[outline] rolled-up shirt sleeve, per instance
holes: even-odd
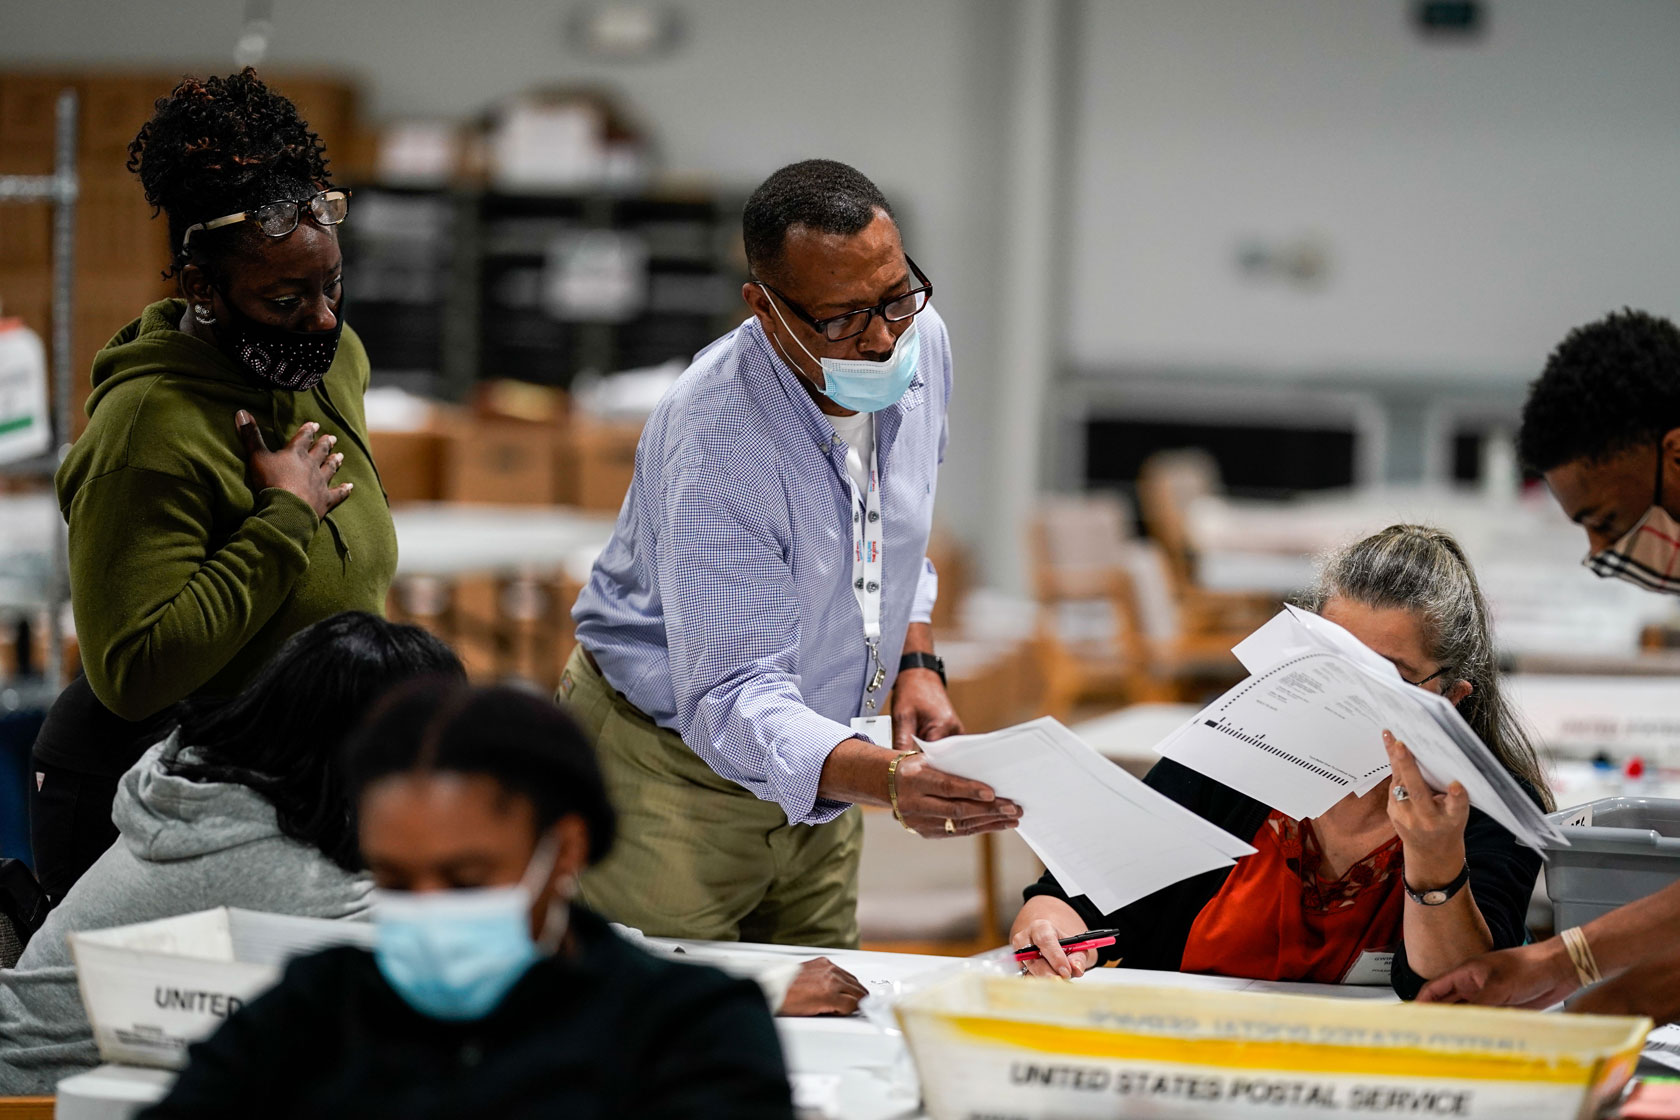
[[[819,824],[838,817],[849,805],[816,797],[821,770],[830,751],[852,736],[849,727],[812,711],[801,695],[800,616],[796,588],[784,545],[762,511],[786,506],[785,497],[758,492],[764,483],[749,472],[726,469],[685,470],[666,493],[659,566],[678,734],[715,772],[783,808],[790,823]]]
[[[931,560],[924,557],[909,620],[911,624],[932,622],[932,615],[938,596],[938,573]]]
[[[924,557],[909,621],[913,623],[931,623],[933,610],[938,596],[938,573],[931,560]],[[937,455],[937,463],[943,464],[949,441],[949,422],[948,415],[941,421]],[[949,400],[953,386],[952,364],[947,350],[941,369],[945,400]]]

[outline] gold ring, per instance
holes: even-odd
[[[945,832],[949,835],[954,835],[956,832],[956,828],[952,819],[950,818],[946,818],[944,824]]]

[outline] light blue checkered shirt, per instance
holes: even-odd
[[[750,320],[700,353],[651,415],[637,448],[635,476],[610,540],[574,610],[578,641],[594,655],[606,680],[658,724],[673,729],[714,771],[784,809],[790,822],[815,824],[836,818],[848,805],[816,797],[822,765],[833,747],[852,736],[848,720],[860,714],[869,667],[861,610],[852,586],[853,494],[846,471],[846,446],[786,365],[774,353],[756,320]],[[884,530],[880,653],[890,689],[909,623],[930,621],[938,578],[925,556],[938,472],[945,450],[952,367],[946,327],[931,306],[918,317],[922,341],[918,372],[901,402],[877,414],[876,436]]]

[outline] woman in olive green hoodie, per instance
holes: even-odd
[[[85,672],[56,703],[36,745],[32,830],[38,874],[56,901],[115,837],[109,809],[118,778],[164,730],[173,704],[191,695],[232,695],[297,630],[347,609],[382,613],[396,561],[395,529],[369,451],[362,403],[370,372],[364,349],[343,323],[342,264],[335,227],[347,210],[347,194],[331,189],[321,144],[286,98],[268,90],[250,69],[225,79],[185,80],[158,107],[129,150],[149,202],[166,213],[183,299],[154,303],[110,341],[93,362],[88,427],[57,474],[57,495],[69,528],[71,593]]]

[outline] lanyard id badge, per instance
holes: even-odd
[[[881,518],[877,455],[872,452],[867,490],[860,508],[855,484],[848,479],[852,493],[853,545],[852,583],[862,616],[865,641],[869,654],[868,676],[861,704],[860,717],[867,718],[878,717],[881,698],[878,694],[886,679],[886,671],[878,653],[881,628],[883,523]]]

